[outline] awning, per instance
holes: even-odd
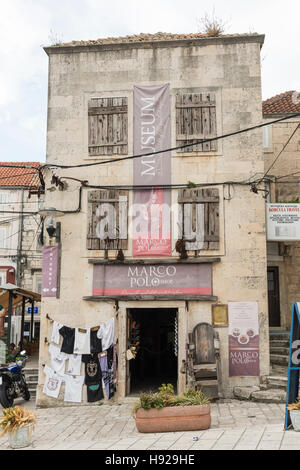
[[[14,308],[22,303],[22,299],[25,298],[25,300],[34,301],[36,302],[41,301],[41,295],[35,292],[28,290],[23,289],[13,284],[5,284],[2,286],[0,286],[0,305],[3,307],[4,311],[2,309],[0,312],[0,316],[4,316],[8,310],[9,300],[9,295],[10,291],[13,294],[12,299],[12,307]]]

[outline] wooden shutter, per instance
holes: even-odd
[[[121,98],[99,98],[89,100],[88,107],[88,138],[89,156],[93,156],[113,154],[128,154],[128,110],[127,97]]]
[[[184,93],[176,95],[176,132],[177,146],[184,145],[198,141],[202,139],[216,137],[217,133],[216,124],[216,108],[215,93]],[[217,142],[215,141],[204,143],[200,143],[191,147],[186,147],[177,151],[181,152],[204,152],[217,150]]]
[[[179,212],[179,238],[183,238],[187,240],[186,245],[187,250],[219,250],[219,193],[218,189],[187,189],[180,189],[178,194]]]
[[[87,249],[92,250],[117,249],[127,249],[128,245],[128,195],[128,191],[114,190],[95,190],[88,193],[88,214],[87,237]],[[99,230],[100,226],[105,231],[106,235],[105,239],[99,237]]]

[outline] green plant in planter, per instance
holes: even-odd
[[[138,409],[142,408],[143,409],[148,410],[152,408],[158,409],[166,407],[182,406],[201,405],[206,405],[210,403],[210,401],[201,391],[189,390],[180,395],[176,395],[172,384],[163,384],[159,387],[158,392],[141,393],[139,400],[135,405],[133,409],[133,413],[136,413]]]

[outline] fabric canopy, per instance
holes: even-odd
[[[35,292],[23,289],[13,284],[5,284],[2,286],[0,286],[0,305],[3,307],[0,311],[0,317],[5,316],[7,312],[9,303],[9,294],[11,291],[13,295],[12,300],[12,307],[14,308],[18,305],[22,303],[22,299],[25,298],[26,300],[41,301],[41,295]]]

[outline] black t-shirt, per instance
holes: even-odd
[[[92,383],[87,385],[87,401],[90,403],[102,400],[104,397],[101,381],[98,383]]]
[[[61,352],[63,352],[69,354],[73,354],[75,338],[75,328],[71,328],[64,326],[58,330],[60,334],[63,338],[63,340],[61,348]]]
[[[82,355],[82,360],[85,364],[85,383],[86,385],[91,384],[100,383],[102,379],[102,374],[97,354],[91,355],[93,354],[89,355]]]
[[[97,334],[98,330],[95,330],[91,329],[90,334],[90,348],[91,354],[97,354],[101,352],[102,352],[102,343],[101,339],[97,338]]]

